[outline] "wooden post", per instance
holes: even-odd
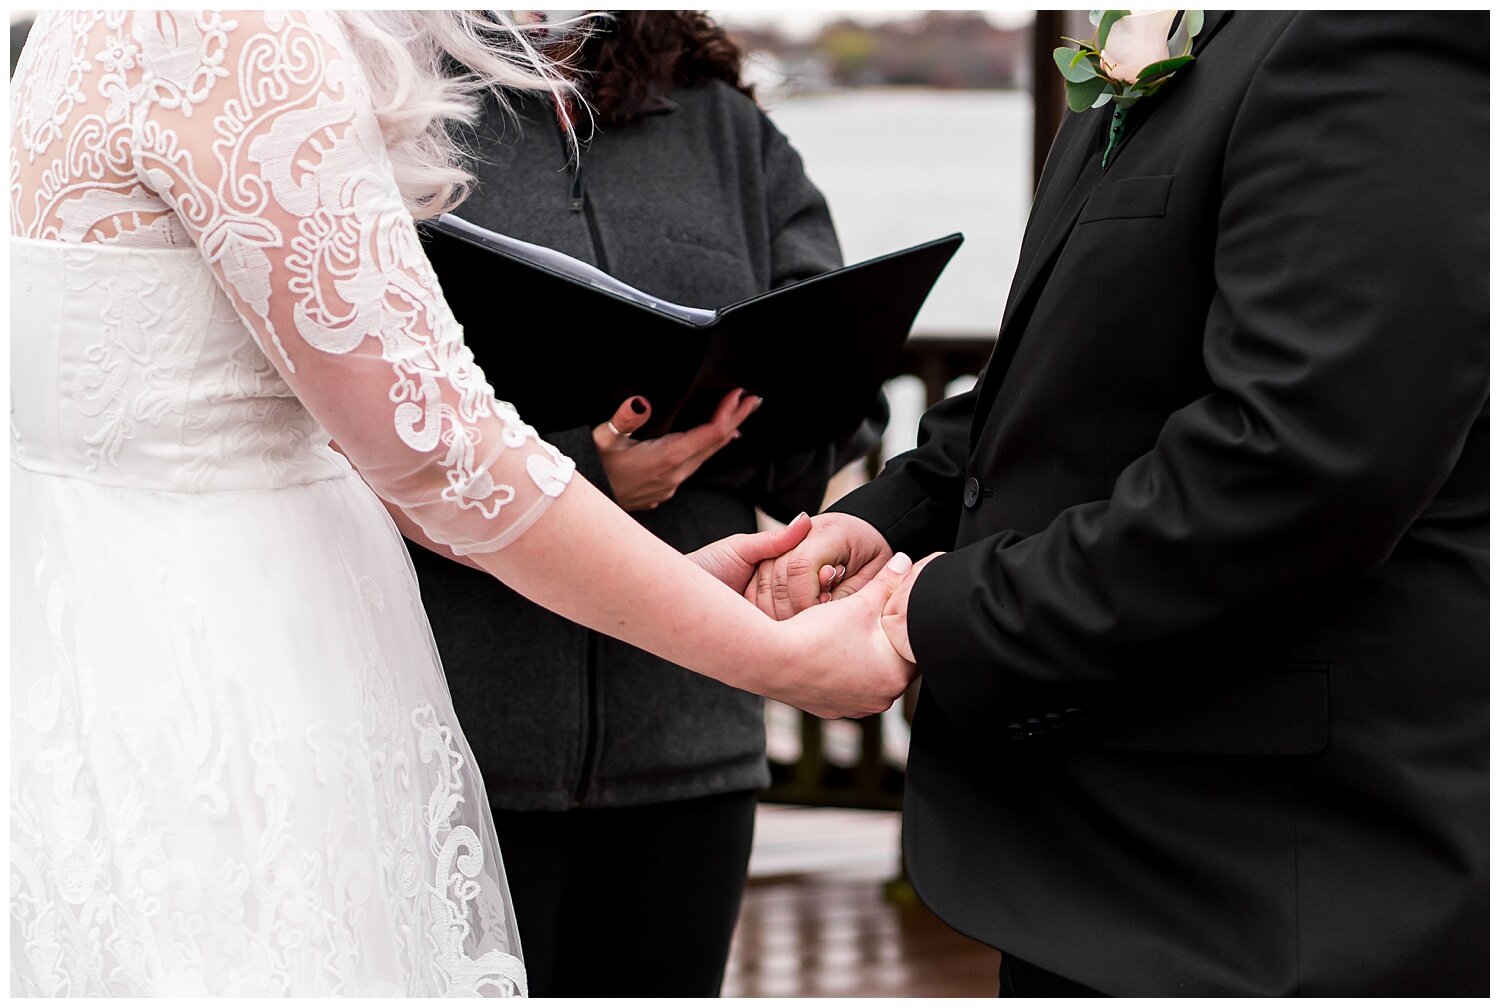
[[[1036,10],[1032,35],[1033,158],[1033,188],[1039,180],[1048,152],[1066,109],[1066,97],[1063,79],[1054,62],[1053,50],[1062,44],[1061,37],[1069,33],[1068,12]]]

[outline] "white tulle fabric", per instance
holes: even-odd
[[[111,11],[41,15],[13,79],[11,176],[12,490],[11,988],[15,994],[516,994],[526,989],[520,951],[484,789],[458,728],[400,537],[370,488],[398,504],[433,538],[463,553],[499,549],[526,530],[568,483],[573,467],[493,395],[441,298],[393,179],[357,63],[333,16],[314,14]],[[331,435],[360,472],[327,446]]]

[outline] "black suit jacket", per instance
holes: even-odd
[[[910,633],[924,682],[912,736],[905,834],[910,871],[924,899],[961,931],[1108,994],[1477,993],[1487,989],[1487,397],[1487,15],[1244,13],[1209,15],[1192,66],[1128,114],[1125,139],[1106,169],[1100,166],[1109,108],[1070,117],[1055,142],[1032,213],[997,348],[976,390],[938,405],[924,417],[921,444],[836,508],[863,517],[913,556],[946,549],[915,584]]]

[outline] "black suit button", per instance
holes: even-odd
[[[1055,730],[1064,726],[1064,719],[1062,715],[1054,712],[1050,712],[1045,715],[1043,719],[1048,728]]]
[[[1007,726],[1007,734],[1013,740],[1019,740],[1027,737],[1027,733],[1024,727],[1019,723],[1012,723]]]
[[[1064,709],[1063,715],[1068,721],[1076,723],[1086,720],[1086,713],[1081,709],[1074,707]]]
[[[1046,731],[1046,727],[1040,719],[1034,718],[1026,720],[1025,725],[1028,735],[1040,735]]]
[[[966,480],[964,490],[964,506],[969,509],[973,509],[978,506],[981,495],[981,486],[980,482],[977,478],[971,477]]]

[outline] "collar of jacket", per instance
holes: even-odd
[[[674,101],[658,93],[651,96],[640,110],[640,115],[660,115],[674,113],[679,110],[679,105]]]
[[[1012,360],[1025,320],[1020,308],[1050,273],[1052,259],[1065,240],[1093,188],[1102,180],[1108,168],[1099,164],[1112,110],[1106,106],[1068,117],[1053,142],[1023,238],[1017,272],[1005,307],[994,353],[983,371],[970,437],[977,437]],[[1118,162],[1127,143],[1151,109],[1172,96],[1170,87],[1152,99],[1138,103],[1126,118],[1127,130],[1110,161],[1110,167]],[[1230,11],[1209,11],[1192,50],[1198,55],[1228,19]]]

